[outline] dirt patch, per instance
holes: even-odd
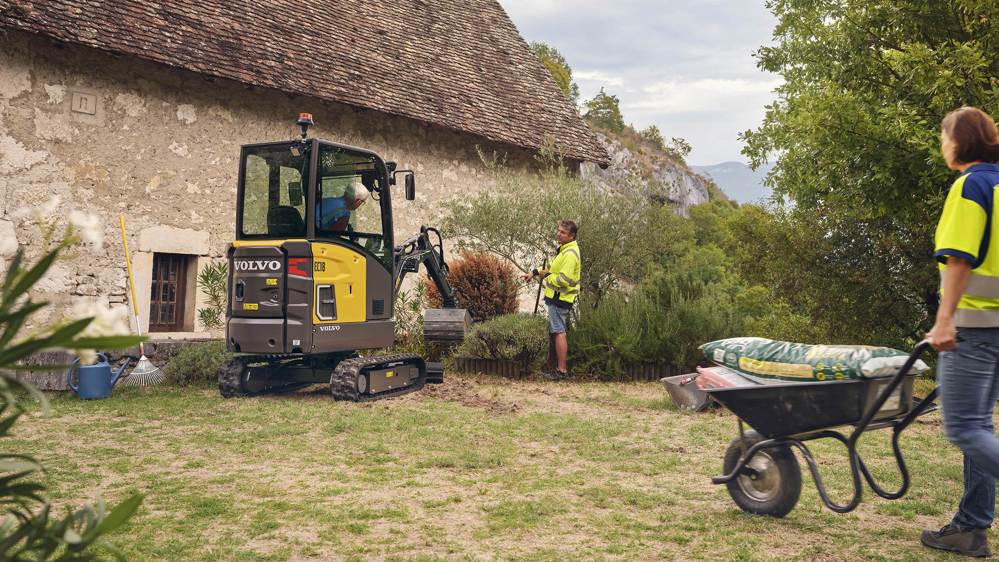
[[[485,385],[481,379],[469,377],[445,377],[444,383],[427,385],[421,390],[391,401],[400,405],[431,400],[435,400],[458,403],[466,407],[485,410],[493,414],[513,414],[521,411],[521,405],[516,401],[512,401],[500,396],[495,392],[490,392],[490,385]]]

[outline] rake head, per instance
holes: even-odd
[[[145,355],[142,355],[136,365],[131,372],[121,383],[125,386],[148,386],[160,384],[165,381],[165,376],[161,369],[153,364]]]

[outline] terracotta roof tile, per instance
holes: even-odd
[[[0,24],[60,40],[133,56],[205,74],[390,113],[479,135],[494,141],[527,148],[540,148],[547,134],[553,136],[569,158],[607,164],[607,152],[564,97],[496,0],[205,0],[0,0]]]

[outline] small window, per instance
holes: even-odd
[[[153,258],[152,277],[150,292],[149,332],[171,332],[190,331],[191,327],[187,325],[187,304],[188,266],[191,256],[179,254],[155,253]]]

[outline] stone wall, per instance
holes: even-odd
[[[0,30],[0,262],[7,263],[20,244],[33,257],[43,252],[43,240],[37,229],[13,217],[19,209],[43,204],[53,196],[62,198],[54,218],[62,224],[70,208],[101,215],[105,242],[102,250],[78,250],[72,258],[57,264],[39,287],[39,297],[55,303],[35,319],[44,323],[61,317],[81,298],[117,305],[126,303],[126,277],[117,216],[125,214],[144,327],[147,316],[153,252],[173,252],[191,255],[199,267],[223,256],[233,236],[238,157],[240,144],[294,138],[298,131],[294,121],[299,111],[313,112],[317,125],[312,134],[333,141],[369,148],[417,173],[418,198],[410,203],[400,195],[394,200],[396,239],[408,237],[422,225],[439,222],[439,202],[454,195],[487,189],[494,181],[475,148],[503,154],[514,169],[529,170],[534,158],[525,151],[408,119],[234,83],[82,47],[56,44],[47,39],[18,32]]]

